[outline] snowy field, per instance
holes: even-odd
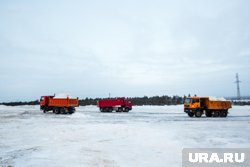
[[[227,118],[189,118],[183,111],[183,105],[178,106],[148,106],[134,107],[132,111],[128,113],[100,113],[96,106],[79,107],[74,115],[55,115],[50,113],[44,114],[39,110],[39,106],[22,106],[14,107],[0,106],[0,166],[42,167],[46,166],[61,167],[65,166],[82,167],[162,167],[170,166],[175,167],[181,166],[182,150],[184,148],[250,148],[250,106],[233,106]]]

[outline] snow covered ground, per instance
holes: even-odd
[[[22,106],[12,107],[0,106],[0,166],[19,166],[23,167],[40,166],[42,167],[47,166],[60,167],[64,166],[103,167],[152,167],[181,166],[182,148],[250,148],[250,106],[233,106],[227,118],[189,118],[183,111],[183,106],[146,106],[134,107],[132,111],[128,113],[100,113],[96,106],[79,107],[74,115],[55,115],[50,113],[44,114],[39,110],[39,106]]]

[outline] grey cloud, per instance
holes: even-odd
[[[39,95],[60,92],[72,93],[76,96],[87,97],[105,96],[110,92],[115,96],[136,96],[162,94],[177,94],[181,95],[191,93],[206,95],[231,96],[235,94],[233,81],[235,73],[239,72],[244,82],[242,86],[243,94],[249,92],[249,78],[247,73],[250,69],[249,62],[250,23],[249,2],[244,0],[234,1],[221,0],[217,1],[164,1],[160,0],[152,1],[93,1],[89,2],[81,1],[68,2],[54,1],[29,1],[20,3],[19,1],[1,2],[0,19],[4,26],[0,26],[0,56],[1,60],[0,75],[2,79],[0,83],[0,101],[20,99],[31,99]]]

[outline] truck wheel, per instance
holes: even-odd
[[[195,117],[201,117],[202,116],[202,112],[200,111],[196,111],[195,113]]]
[[[122,108],[120,107],[119,107],[116,112],[122,112]]]
[[[75,108],[73,107],[69,107],[68,109],[68,113],[71,114],[73,114],[75,112]]]
[[[63,106],[60,111],[61,114],[67,114],[67,111]]]
[[[59,108],[55,108],[55,114],[59,114],[60,112]]]
[[[108,108],[103,108],[103,112],[108,112]]]
[[[44,106],[43,109],[43,113],[46,113],[47,111],[47,106]]]
[[[60,108],[59,112],[60,114],[64,114],[64,109],[62,108]]]
[[[68,111],[69,109],[69,114],[73,114],[75,112],[75,108],[73,107],[69,107]]]
[[[129,112],[129,108],[127,106],[124,111],[125,112]]]
[[[220,116],[220,112],[218,111],[214,111],[213,113],[213,117],[219,117]]]
[[[226,110],[222,110],[220,113],[220,117],[227,117],[227,111]]]
[[[112,112],[113,110],[113,108],[109,108],[108,111],[108,112]]]
[[[210,111],[206,111],[205,113],[206,117],[212,117],[212,112]]]
[[[195,116],[194,115],[194,113],[188,112],[188,116],[191,117]]]

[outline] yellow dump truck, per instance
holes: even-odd
[[[208,117],[227,117],[228,113],[228,109],[231,108],[231,102],[226,100],[212,99],[208,97],[198,97],[194,96],[196,97],[189,97],[185,99],[184,106],[184,112],[188,114],[188,116],[193,117],[195,114],[195,117],[200,117],[204,114]]]

